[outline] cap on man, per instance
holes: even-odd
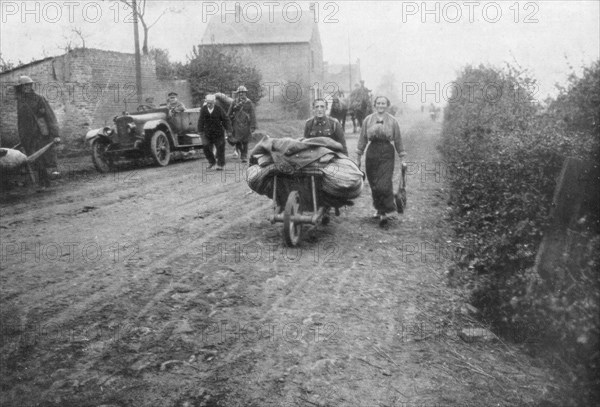
[[[32,84],[35,82],[28,76],[24,75],[19,77],[17,86],[19,86],[27,84]]]

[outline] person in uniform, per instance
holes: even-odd
[[[341,125],[337,119],[330,117],[326,115],[327,105],[327,100],[320,98],[318,98],[313,101],[314,117],[306,120],[304,131],[304,138],[321,137],[328,137],[341,144],[345,155],[348,155],[347,147],[343,129]]]
[[[34,81],[28,76],[20,76],[16,87],[18,132],[20,140],[26,154],[30,156],[51,142],[60,143],[58,122],[52,108],[44,97],[35,93],[33,86]],[[56,153],[53,145],[33,163],[33,169],[37,171],[39,183],[44,187],[50,186],[50,180],[59,177]]]
[[[185,108],[184,104],[178,100],[178,94],[175,92],[170,92],[169,94],[168,92],[167,107],[171,110],[169,111],[178,112],[182,112],[186,109]]]
[[[247,98],[248,89],[244,86],[239,86],[235,93],[238,95],[238,99],[231,104],[227,114],[231,120],[232,124],[232,134],[228,138],[228,142],[236,148],[239,152],[242,162],[247,162],[248,146],[251,134],[256,130],[256,124],[255,107],[251,100]]]
[[[209,163],[209,169],[217,165],[216,170],[222,170],[225,165],[225,131],[231,131],[231,124],[228,116],[221,107],[215,104],[216,99],[214,95],[206,95],[206,103],[200,110],[200,114],[198,124],[198,130],[202,138],[203,148],[204,153]],[[213,146],[216,147],[216,160],[213,151]]]

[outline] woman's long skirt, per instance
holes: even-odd
[[[395,150],[392,144],[387,141],[376,141],[370,143],[367,149],[365,161],[366,173],[371,189],[374,208],[381,213],[395,212],[396,208],[394,199],[393,182],[393,175],[395,160]]]

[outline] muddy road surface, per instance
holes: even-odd
[[[447,192],[436,147],[441,126],[418,114],[400,117],[409,166],[407,212],[382,230],[373,219],[368,183],[353,207],[347,207],[327,225],[306,230],[298,248],[284,248],[280,225],[268,223],[271,201],[250,191],[244,179],[245,167],[228,152],[226,172],[208,171],[206,159],[180,161],[163,168],[135,168],[114,174],[75,177],[41,193],[12,191],[1,196],[1,374],[0,406],[362,406],[501,406],[536,405],[554,385],[549,373],[522,352],[520,344],[493,338],[464,341],[456,332],[479,324],[464,311],[465,294],[447,284],[446,271],[453,256],[461,254],[445,221]],[[349,151],[354,151],[358,137],[347,132]]]

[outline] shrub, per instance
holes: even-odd
[[[600,65],[596,62],[592,67],[585,69],[582,79],[571,75],[568,86],[545,108],[533,100],[528,91],[536,82],[510,66],[505,69],[483,66],[465,68],[456,81],[457,85],[445,111],[441,148],[451,175],[452,220],[461,243],[470,249],[457,265],[470,271],[471,296],[473,304],[481,309],[485,318],[501,330],[517,325],[536,326],[544,320],[544,338],[550,344],[553,340],[570,369],[573,380],[587,389],[598,388],[598,345],[599,285],[597,248],[599,231],[597,215],[590,214],[584,221],[579,234],[585,237],[576,255],[556,265],[555,282],[542,281],[533,270],[537,249],[549,224],[549,218],[556,181],[565,158],[570,156],[598,161],[600,98]],[[598,395],[590,391],[577,393],[583,398],[593,398]]]

